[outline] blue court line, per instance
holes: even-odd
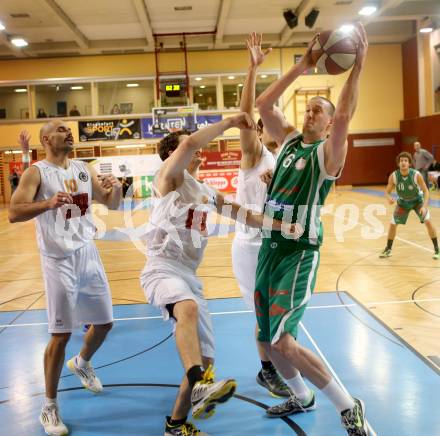
[[[304,325],[348,390],[365,401],[368,419],[379,436],[440,435],[440,420],[434,409],[440,402],[440,377],[407,348],[394,345],[362,324],[344,309],[335,292],[313,295],[311,306],[338,306],[333,309],[327,308],[307,310],[303,319]],[[59,399],[62,416],[74,435],[81,436],[146,435],[163,435],[164,416],[169,413],[177,390],[171,385],[178,385],[183,374],[173,340],[165,340],[171,331],[171,325],[157,318],[116,322],[108,339],[93,359],[95,367],[107,365],[96,372],[107,387],[103,394],[96,396],[78,387],[80,382],[73,376],[61,379]],[[0,336],[2,355],[0,359],[0,401],[11,400],[0,405],[0,417],[3,433],[10,436],[43,434],[37,419],[43,397],[42,358],[48,336],[46,325],[8,329]],[[219,314],[212,317],[217,347],[217,377],[232,376],[237,379],[239,395],[266,405],[278,404],[279,400],[272,398],[255,381],[259,366],[253,335],[255,316],[249,312],[241,299],[208,300],[210,311]],[[219,408],[214,418],[198,423],[200,428],[212,435],[279,435],[304,434],[312,436],[342,436],[346,434],[331,403],[318,390],[316,411],[291,417],[297,427],[296,431],[284,422],[265,418],[264,411],[257,405],[236,398]],[[116,318],[154,317],[159,315],[158,310],[146,304],[113,306]],[[371,315],[374,311],[366,310],[346,293],[343,300],[357,316],[383,334],[390,334],[388,330]],[[19,322],[45,322],[46,317],[44,309],[24,313]],[[80,349],[83,333],[75,331],[65,354],[69,357]],[[307,347],[313,349],[309,340],[300,332],[299,341]],[[0,323],[12,318],[7,313],[0,313]],[[150,347],[150,352],[138,354]],[[64,368],[63,375],[69,375]]]
[[[385,197],[385,192],[367,188],[353,188],[352,191],[354,192],[358,192],[358,193],[370,195],[378,197]],[[433,199],[429,199],[429,206],[440,208],[440,200]],[[397,197],[394,193],[393,196],[396,200]]]

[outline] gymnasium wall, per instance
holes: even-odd
[[[419,93],[418,62],[417,37],[415,37],[402,44],[402,67],[403,79],[404,101],[404,119],[415,118],[419,116]]]
[[[400,126],[402,137],[402,149],[406,151],[414,152],[413,147],[413,142],[418,139],[421,143],[422,147],[433,153],[437,161],[440,161],[440,113],[438,113],[433,115],[411,119],[401,121]]]
[[[399,44],[371,45],[360,84],[359,101],[356,113],[350,126],[350,134],[381,137],[383,133],[394,134],[399,128],[399,122],[404,116],[404,104],[402,60],[402,50]],[[94,56],[39,59],[21,59],[0,61],[0,80],[37,80],[47,78],[60,78],[97,77],[102,78],[121,77],[155,77],[155,63],[153,54],[143,54]],[[380,183],[386,181],[389,164],[394,161],[382,147],[367,147],[354,151],[353,162],[341,181],[348,184],[361,183]],[[248,64],[248,53],[243,50],[227,50],[229,51],[188,52],[189,74],[235,73],[246,72]],[[348,73],[339,76],[319,75],[302,76],[288,89],[283,98],[283,108],[288,119],[293,123],[294,117],[294,105],[293,98],[295,90],[301,87],[329,87],[332,99],[336,104]],[[263,67],[265,71],[277,71],[286,72],[294,62],[294,56],[303,53],[305,49],[297,48],[275,48],[268,57]],[[16,144],[19,131],[26,127],[36,139],[38,125],[27,124],[0,124],[0,147],[9,147]],[[161,71],[174,71],[183,69],[183,57],[181,53],[165,53],[160,55]],[[370,162],[371,154],[380,157],[381,162],[375,174],[371,175]],[[78,99],[80,110],[87,104],[84,100]],[[78,137],[76,123],[74,129],[74,136]],[[76,102],[69,101],[68,109]]]

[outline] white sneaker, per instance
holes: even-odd
[[[39,418],[39,420],[44,429],[45,433],[48,435],[57,436],[61,436],[68,435],[68,429],[62,421],[59,414],[58,408],[55,404],[50,406],[44,406],[41,411]]]
[[[68,369],[80,379],[82,385],[87,389],[95,393],[99,393],[104,389],[92,366],[90,366],[83,368],[78,367],[76,363],[76,356],[67,361],[66,365]]]
[[[195,384],[192,390],[191,396],[192,410],[192,416],[196,419],[207,419],[215,413],[216,404],[228,401],[233,395],[236,389],[237,385],[236,381],[232,379],[228,379],[215,382],[214,379],[214,374],[211,365],[210,365],[204,374],[203,379]]]

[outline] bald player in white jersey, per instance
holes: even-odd
[[[100,183],[93,168],[86,163],[68,158],[68,154],[72,151],[74,140],[70,128],[62,121],[52,121],[41,127],[40,140],[46,152],[46,159],[33,165],[24,172],[17,189],[11,199],[9,214],[10,223],[21,222],[36,218],[37,239],[41,255],[42,271],[45,285],[49,331],[51,338],[44,353],[44,367],[46,390],[46,398],[39,419],[47,435],[67,435],[68,431],[59,414],[57,402],[57,390],[60,376],[65,357],[65,349],[74,328],[87,324],[93,325],[84,338],[84,342],[79,354],[67,362],[68,369],[78,377],[84,387],[96,393],[102,391],[102,385],[90,363],[91,358],[103,342],[112,325],[113,318],[111,297],[108,283],[101,260],[93,240],[96,230],[92,220],[91,207],[92,198],[112,209],[117,209],[121,199],[122,188],[118,180],[112,176],[108,176]]]
[[[161,309],[164,319],[173,321],[177,348],[186,374],[183,380],[171,415],[166,418],[164,435],[202,435],[187,418],[191,405],[193,418],[208,418],[214,413],[216,404],[226,402],[237,388],[235,380],[230,379],[214,382],[211,366],[214,359],[214,338],[208,305],[203,296],[202,285],[196,274],[207,243],[207,215],[211,209],[235,219],[241,219],[246,225],[262,228],[264,215],[253,213],[234,203],[226,203],[224,197],[213,189],[197,180],[198,169],[201,163],[200,149],[226,130],[232,127],[243,129],[256,128],[248,114],[239,114],[204,128],[190,135],[183,131],[171,133],[160,142],[159,155],[164,162],[155,177],[153,184],[154,199],[153,208],[147,228],[147,263],[141,274],[141,283],[148,302]],[[274,227],[281,228],[281,222],[273,222]]]

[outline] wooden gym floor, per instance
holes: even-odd
[[[386,242],[386,233],[393,206],[387,205],[382,195],[383,187],[372,187],[367,189],[339,190],[330,194],[323,219],[325,232],[316,292],[347,291],[375,317],[406,342],[432,367],[440,371],[440,347],[438,339],[440,335],[440,260],[432,260],[433,249],[424,225],[419,224],[416,215],[411,213],[407,226],[399,226],[392,257],[383,260],[378,257]],[[101,238],[97,243],[110,283],[114,305],[146,302],[139,284],[139,274],[144,265],[143,243],[139,236],[148,216],[148,207],[140,207],[129,212],[109,211],[100,206],[93,206]],[[7,218],[7,208],[3,206],[0,211],[0,311],[17,311],[17,320],[24,311],[45,308],[44,290],[33,222],[10,224]],[[239,297],[238,287],[232,273],[230,252],[233,233],[226,231],[224,235],[211,237],[202,264],[197,272],[204,283],[206,298]],[[440,194],[431,192],[431,214],[434,225],[440,223]],[[374,234],[372,214],[379,229]],[[381,209],[387,214],[379,215]],[[350,312],[350,304],[345,308]]]

